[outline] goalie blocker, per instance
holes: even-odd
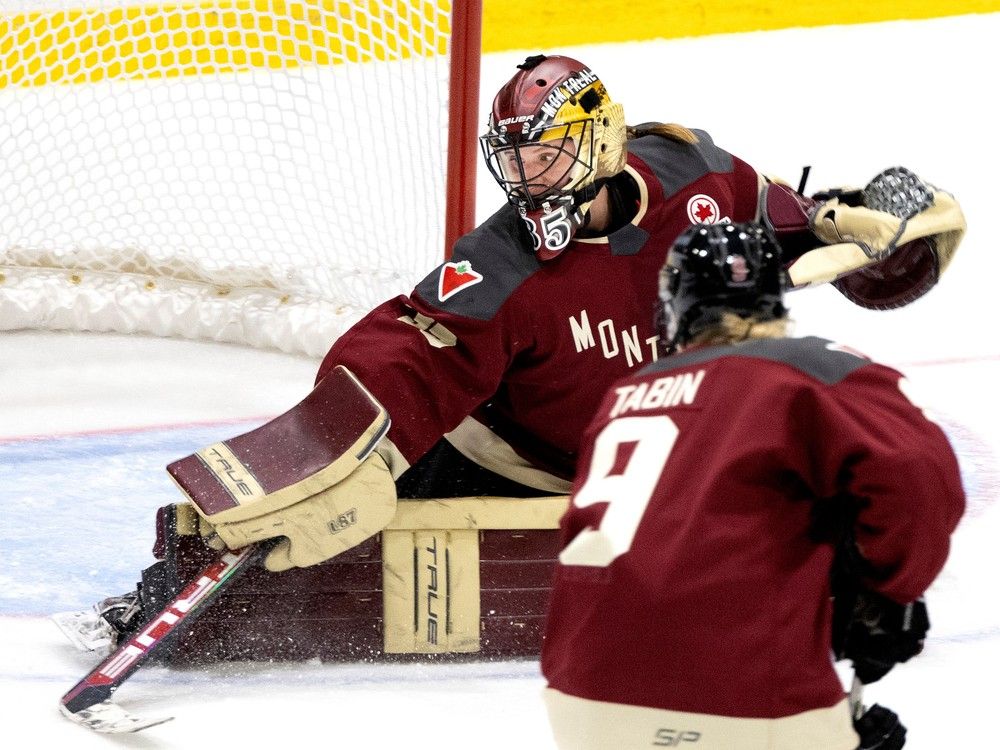
[[[395,512],[396,490],[387,466],[373,448],[389,429],[389,418],[384,408],[345,367],[336,367],[295,407],[257,429],[210,446],[167,466],[168,472],[200,516],[199,530],[213,549],[238,549],[266,539],[283,538],[265,560],[265,567],[274,572],[317,564],[361,543],[386,526]]]

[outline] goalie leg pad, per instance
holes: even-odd
[[[384,653],[469,653],[480,651],[480,586],[479,531],[472,529],[445,530],[385,530],[382,537],[384,628]]]
[[[257,661],[347,660],[482,659],[538,657],[552,574],[560,546],[558,527],[569,501],[567,496],[518,499],[489,497],[400,501],[394,519],[381,533],[323,563],[274,575],[262,570],[249,571],[195,623],[166,658],[172,665],[204,664],[222,660]],[[159,529],[158,555],[166,554],[176,580],[163,582],[177,591],[217,555],[203,544],[197,530],[199,517],[190,505],[176,505],[177,513],[158,513],[158,525],[176,518],[175,525]],[[386,652],[386,629],[395,629],[396,645]],[[143,594],[152,593],[144,575]]]

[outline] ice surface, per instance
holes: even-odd
[[[0,742],[5,747],[199,747],[226,742],[250,747],[411,748],[551,748],[539,692],[544,684],[535,661],[445,665],[229,665],[179,670],[145,667],[116,694],[115,700],[137,714],[177,716],[177,720],[128,738],[96,737],[58,716],[57,701],[96,661],[68,645],[44,615],[126,590],[150,558],[153,510],[178,498],[162,466],[208,443],[249,429],[298,402],[310,389],[317,361],[223,345],[133,337],[22,333],[0,334],[0,689]],[[958,195],[971,225],[964,245],[941,285],[926,298],[898,312],[876,313],[855,308],[830,288],[795,293],[788,300],[800,332],[836,338],[906,372],[946,430],[960,456],[969,503],[946,569],[928,596],[933,628],[925,653],[867,690],[867,698],[893,707],[910,729],[908,750],[992,747],[996,673],[1000,664],[1000,515],[998,489],[1000,347],[995,334],[993,235],[998,120],[986,75],[1000,69],[1000,13],[920,22],[815,29],[564,50],[589,62],[624,106],[629,123],[658,119],[709,129],[718,143],[760,168],[796,183],[801,165],[813,164],[810,188],[863,183],[887,165],[902,164]],[[524,55],[505,52],[483,60],[483,107]],[[486,175],[480,175],[480,219],[499,206],[500,194]]]

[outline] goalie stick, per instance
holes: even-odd
[[[112,734],[134,732],[168,721],[173,717],[147,718],[135,717],[108,699],[150,656],[183,632],[233,580],[262,560],[280,539],[274,539],[233,551],[226,551],[209,564],[137,633],[122,644],[61,698],[60,712],[72,721],[100,733]]]
[[[901,723],[897,714],[889,709],[876,703],[869,708],[864,705],[863,694],[864,685],[859,677],[855,673],[848,696],[848,700],[852,722],[860,740],[859,750],[901,750],[905,745],[907,730]]]
[[[212,519],[217,533],[223,523],[247,520],[247,514],[232,516],[239,509],[238,496],[268,503],[258,514],[284,508],[336,484],[361,465],[390,426],[386,411],[349,370],[339,365],[326,375],[298,405],[252,431],[215,444],[169,465],[166,469],[183,493]],[[170,719],[146,720],[131,716],[109,700],[112,694],[156,651],[187,628],[227,586],[243,572],[258,563],[283,540],[277,537],[224,553],[207,565],[156,615],[61,698],[60,710],[68,719],[102,733],[135,732]],[[352,410],[348,418],[339,419],[335,405]]]
[[[863,700],[863,693],[864,685],[856,674],[853,676],[851,688],[848,695],[848,700],[852,721],[857,721],[861,719],[866,710]]]

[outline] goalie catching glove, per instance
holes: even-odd
[[[950,263],[965,232],[966,222],[960,207],[953,196],[926,183],[907,168],[893,167],[882,172],[862,189],[837,189],[813,195],[816,203],[809,213],[810,230],[826,245],[801,255],[788,269],[791,284],[796,287],[829,282],[856,304],[873,309],[889,309],[905,305],[926,293],[938,280]]]
[[[274,572],[320,563],[356,545],[382,530],[393,517],[396,506],[395,484],[384,460],[372,450],[389,429],[389,418],[383,407],[346,368],[335,367],[298,406],[255,430],[208,447],[168,466],[168,472],[199,514],[199,530],[211,547],[235,549],[270,538],[285,537],[265,559],[265,568]]]

